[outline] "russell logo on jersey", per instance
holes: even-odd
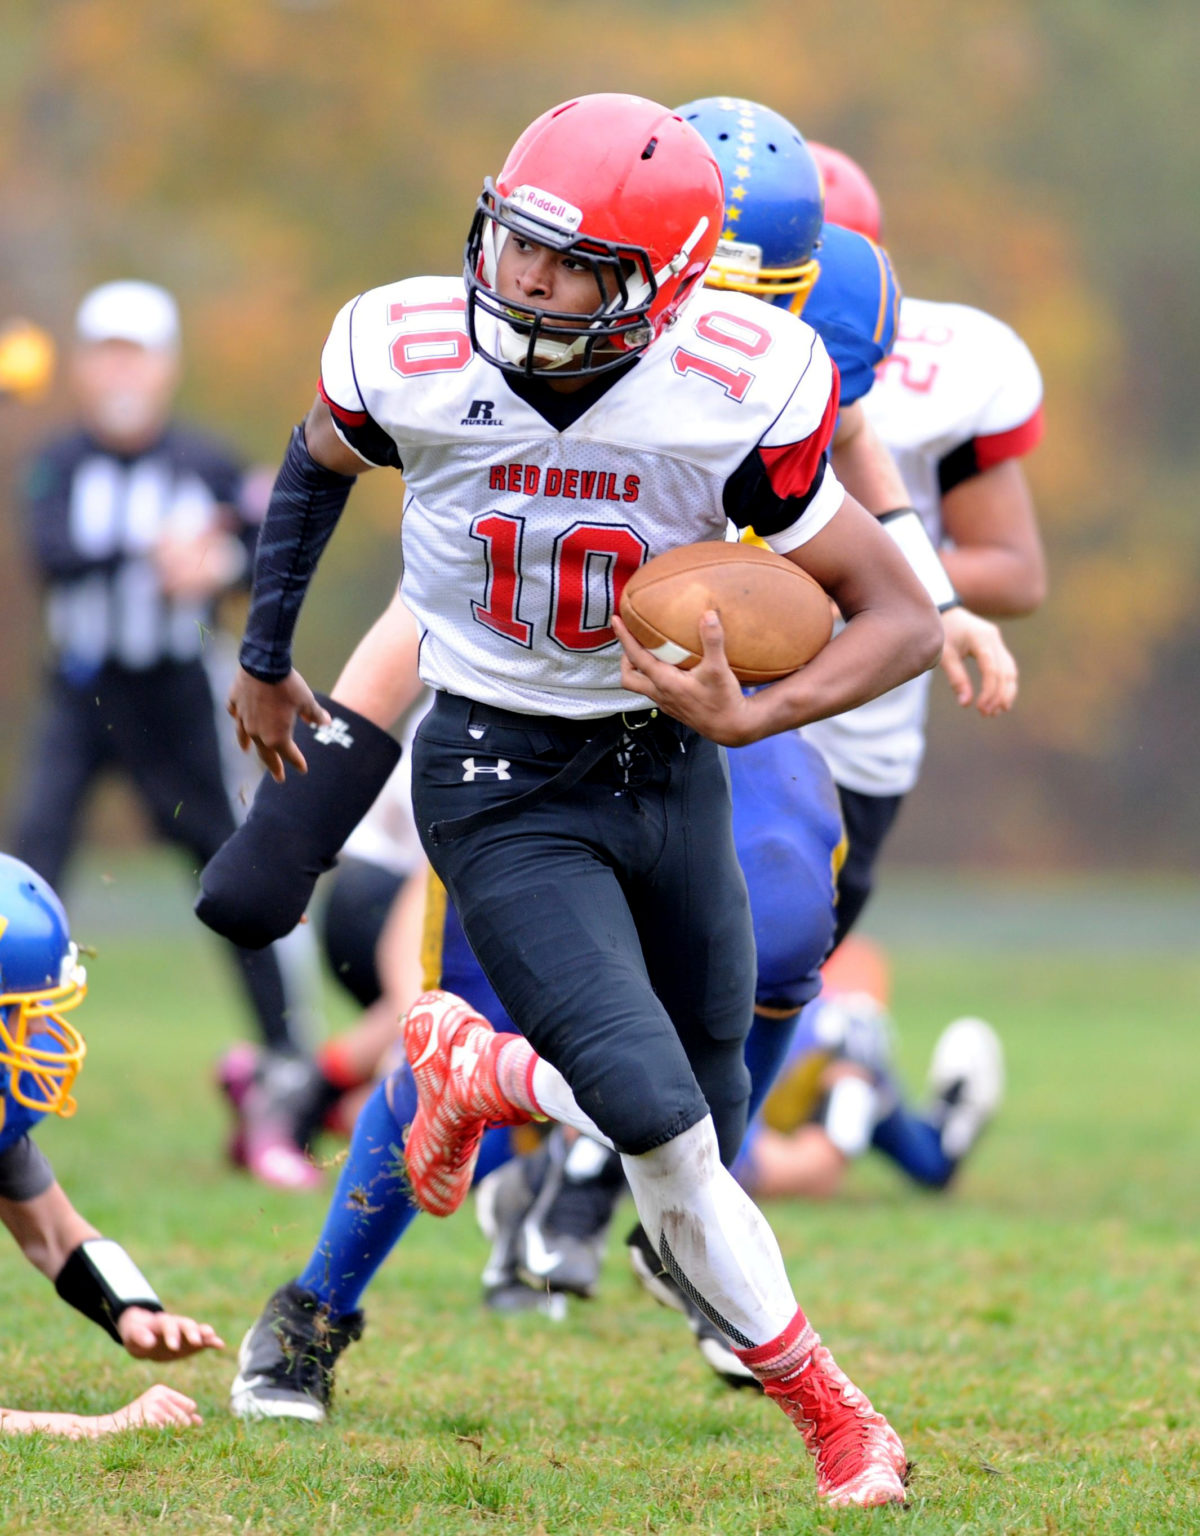
[[[477,399],[472,401],[468,414],[461,419],[461,425],[468,426],[503,426],[503,419],[494,415],[495,405],[494,401]]]

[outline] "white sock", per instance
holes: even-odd
[[[560,1072],[539,1056],[534,1063],[529,1081],[536,1111],[557,1122],[574,1128],[612,1150],[613,1144],[578,1106],[573,1092]]]
[[[721,1163],[715,1130],[710,1116],[666,1144],[640,1156],[622,1155],[622,1162],[644,1228],[672,1277],[733,1343],[745,1348],[757,1347],[777,1338],[797,1314],[798,1308],[776,1239],[765,1218]]]

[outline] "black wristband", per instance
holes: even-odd
[[[261,682],[278,682],[291,672],[291,641],[302,602],[320,556],[342,512],[356,478],[333,471],[315,461],[309,453],[302,424],[294,429],[272,490],[267,513],[259,534],[254,564],[251,602],[239,658],[244,669]]]
[[[230,836],[204,868],[195,911],[203,923],[241,947],[259,949],[291,932],[303,915],[320,874],[331,868],[346,839],[374,802],[401,757],[401,748],[394,738],[357,713],[319,693],[316,697],[332,716],[329,726],[314,727],[297,720],[295,737],[309,767],[305,775],[290,770],[281,784],[264,773],[245,823]]]
[[[59,1297],[106,1331],[117,1343],[124,1344],[116,1324],[124,1310],[134,1306],[153,1312],[163,1312],[162,1305],[149,1283],[125,1250],[113,1240],[101,1237],[86,1240],[71,1252],[55,1280],[55,1288]]]

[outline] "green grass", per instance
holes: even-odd
[[[1010,1102],[951,1197],[922,1196],[872,1159],[855,1170],[845,1199],[833,1207],[771,1207],[799,1297],[843,1363],[894,1419],[916,1464],[909,1510],[834,1514],[817,1507],[799,1437],[768,1403],[725,1391],[707,1372],[677,1319],[645,1302],[626,1275],[618,1235],[608,1256],[602,1301],[574,1307],[566,1323],[485,1317],[477,1302],[484,1245],[468,1212],[444,1223],[420,1221],[368,1296],[368,1335],[344,1359],[337,1417],[326,1427],[241,1426],[226,1415],[229,1356],[164,1368],[128,1361],[12,1252],[5,1256],[0,1401],[13,1406],[103,1411],[163,1378],[192,1393],[207,1417],[203,1430],[75,1444],[39,1438],[0,1441],[0,1532],[263,1532],[776,1533],[899,1529],[933,1533],[1187,1532],[1200,1529],[1200,1366],[1197,1353],[1200,1050],[1195,1035],[1200,961],[1185,953],[1125,956],[1110,952],[911,950],[896,960],[896,1004],[907,1076],[918,1081],[937,1029],[957,1012],[983,1012],[1003,1032],[1010,1058]],[[269,1193],[227,1172],[215,1154],[224,1126],[208,1080],[212,1060],[239,1025],[227,974],[200,939],[167,933],[150,941],[109,937],[91,966],[92,991],[81,1017],[91,1044],[75,1122],[47,1126],[40,1138],[78,1208],[131,1249],[169,1303],[215,1322],[233,1347],[272,1287],[297,1270],[314,1238],[324,1198]]]

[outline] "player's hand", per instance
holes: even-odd
[[[203,1422],[192,1399],[170,1387],[160,1384],[155,1384],[130,1403],[110,1414],[104,1415],[93,1421],[97,1424],[96,1435],[138,1428],[154,1428],[170,1426],[189,1427],[199,1426]]]
[[[982,716],[991,717],[1010,710],[1015,702],[1018,689],[1018,668],[1014,657],[1007,647],[997,625],[960,606],[943,613],[944,645],[940,664],[960,705],[967,708],[975,697],[976,708]],[[979,671],[979,688],[977,699],[966,664],[967,658],[973,658]]]
[[[240,668],[232,686],[227,704],[227,711],[235,720],[239,745],[246,752],[253,746],[264,766],[277,782],[284,782],[286,762],[301,773],[307,772],[307,764],[292,734],[297,716],[315,726],[328,724],[331,718],[318,702],[302,677],[295,669],[279,683],[265,683]]]
[[[165,1312],[158,1313],[135,1307],[130,1307],[121,1313],[117,1328],[127,1352],[136,1358],[150,1359],[158,1362],[182,1359],[207,1349],[223,1349],[224,1342],[210,1325],[198,1322],[190,1318]]]
[[[699,664],[687,671],[661,661],[639,643],[616,615],[612,625],[622,645],[621,686],[652,699],[662,710],[714,741],[727,746],[743,745],[755,738],[751,712],[741,686],[725,656],[723,629],[717,612],[711,610],[700,618],[700,634],[703,653]]]

